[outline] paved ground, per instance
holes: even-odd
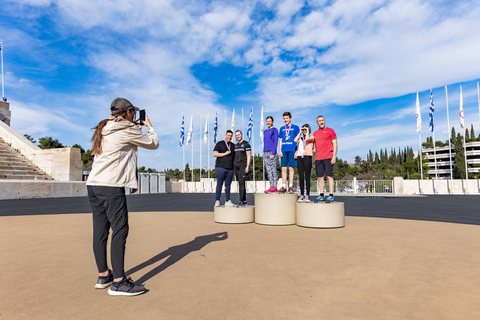
[[[480,312],[480,250],[480,229],[476,203],[480,198],[468,196],[377,198],[338,197],[344,202],[347,213],[345,229],[315,229],[292,226],[232,225],[214,223],[210,197],[203,195],[139,195],[129,197],[131,229],[127,245],[126,267],[131,277],[144,283],[150,291],[139,297],[110,297],[105,290],[95,290],[96,272],[91,245],[91,217],[86,199],[64,199],[0,201],[0,278],[0,319],[289,319],[477,319]],[[196,211],[184,209],[198,207]]]
[[[390,218],[448,222],[480,225],[480,197],[473,195],[436,195],[431,196],[394,197],[390,196],[336,196],[336,201],[345,202],[346,216],[384,217]],[[127,196],[129,209],[133,212],[160,211],[196,211],[213,212],[214,194],[177,194],[153,194],[133,195]],[[90,206],[86,197],[76,198],[34,199],[24,200],[0,200],[0,216],[81,213],[90,212]],[[249,204],[254,204],[254,196],[250,193],[247,198]],[[238,194],[232,194],[232,200],[238,200]]]

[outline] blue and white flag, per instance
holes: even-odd
[[[185,138],[184,129],[184,116],[182,116],[182,122],[180,136],[180,142],[179,140],[180,146],[182,146],[184,145],[184,136]]]
[[[235,133],[235,110],[234,108],[232,115],[231,131]]]
[[[430,119],[429,128],[431,132],[434,132],[434,107],[433,92],[431,88],[430,93],[431,93],[430,100],[430,109],[429,113]]]
[[[215,145],[217,143],[217,139],[218,125],[218,116],[216,112],[216,114],[214,126],[214,141]]]
[[[250,141],[251,139],[253,124],[253,105],[251,108],[251,111],[248,124],[247,132],[247,136]]]
[[[0,39],[0,50],[1,52],[2,48],[3,43]]]

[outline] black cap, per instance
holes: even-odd
[[[133,106],[131,102],[124,98],[117,98],[112,101],[111,106],[111,112],[114,113],[121,113],[125,112],[129,110],[139,111],[138,107]]]

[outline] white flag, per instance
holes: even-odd
[[[208,131],[209,118],[209,114],[207,114],[205,129],[204,134],[204,144],[207,145],[208,139],[209,129]]]
[[[191,141],[193,134],[193,115],[192,113],[191,118],[190,124],[187,137],[186,146],[188,146],[188,145]]]
[[[460,84],[460,109],[459,113],[460,119],[460,125],[463,130],[464,127],[464,117],[463,100],[462,87]]]
[[[235,133],[235,110],[233,110],[232,117],[231,127],[231,131]]]
[[[263,105],[261,111],[261,115],[260,119],[261,117],[260,128],[260,136],[263,143],[264,136],[263,132],[264,130],[264,126],[263,109]]]
[[[415,115],[417,119],[417,132],[420,133],[421,131],[421,122],[422,124],[421,117],[420,107],[418,91],[417,89],[416,104]]]

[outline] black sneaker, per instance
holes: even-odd
[[[135,284],[130,277],[124,277],[121,281],[112,283],[111,286],[108,291],[109,295],[116,296],[122,295],[125,296],[132,296],[141,294],[145,292],[146,290],[144,286]]]
[[[97,282],[97,283],[95,286],[95,288],[100,289],[104,289],[111,285],[114,279],[112,271],[109,269],[108,268],[109,274],[106,276],[99,276]]]
[[[237,207],[243,207],[244,205],[243,201],[239,201],[239,205],[238,203]]]

